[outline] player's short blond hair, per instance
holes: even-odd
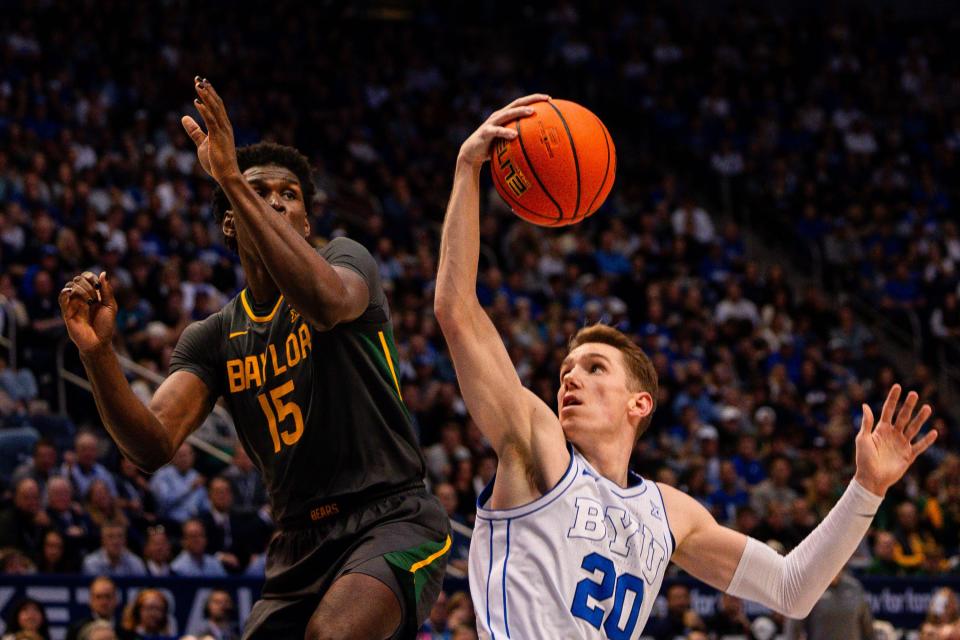
[[[568,352],[584,344],[591,343],[599,343],[606,344],[615,348],[622,354],[627,373],[627,385],[630,392],[645,391],[652,395],[655,411],[658,392],[658,376],[651,360],[637,344],[621,331],[612,327],[598,323],[580,329],[569,341]],[[652,422],[653,410],[649,415],[642,419],[638,426],[636,438],[640,438]]]

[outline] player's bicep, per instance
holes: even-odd
[[[370,291],[367,281],[351,268],[339,266],[332,266],[343,283],[345,294],[338,322],[348,322],[356,319],[361,316],[370,304]]]
[[[150,409],[169,435],[175,451],[192,432],[197,429],[210,412],[215,401],[206,383],[196,374],[188,370],[181,369],[168,376],[156,391],[150,403]]]
[[[677,544],[672,559],[677,565],[695,577],[720,590],[726,590],[733,578],[748,539],[744,534],[720,525],[705,507],[689,496],[671,487],[659,483]]]

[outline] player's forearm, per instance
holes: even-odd
[[[81,359],[86,371],[100,416],[106,429],[116,443],[122,454],[140,468],[151,472],[167,463],[173,456],[173,443],[160,421],[153,414],[134,394],[125,377],[117,357],[110,345],[96,351],[81,354]]]
[[[732,580],[727,590],[730,594],[758,602],[792,618],[805,618],[830,583],[843,568],[868,530],[882,498],[868,491],[854,480],[826,518],[787,556],[783,557],[766,545],[752,538],[749,539]]]
[[[480,167],[458,161],[450,200],[448,206],[443,227],[435,295],[435,311],[439,319],[455,314],[472,306],[479,306],[476,296],[476,287],[480,241],[479,218],[479,181]]]
[[[239,236],[256,239],[251,244],[289,304],[315,325],[322,327],[334,326],[344,316],[347,291],[342,280],[330,264],[315,251],[299,232],[295,229],[252,189],[243,177],[239,176],[224,180],[221,185],[231,204]]]

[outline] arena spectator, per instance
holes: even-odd
[[[122,628],[127,631],[135,633],[138,637],[153,640],[176,640],[177,636],[174,630],[174,626],[169,619],[169,603],[163,593],[157,589],[147,588],[140,591],[133,602],[126,607],[123,613]]]
[[[195,457],[192,445],[184,442],[175,454],[170,464],[163,467],[154,474],[150,481],[151,490],[157,506],[157,514],[159,518],[182,525],[186,520],[209,510],[209,504],[204,485],[207,480],[193,468]]]
[[[94,524],[89,514],[78,504],[74,502],[73,497],[74,493],[69,480],[65,477],[55,475],[47,484],[46,501],[47,507],[46,511],[51,525],[65,537],[69,544],[68,554],[72,556],[77,560],[95,547],[98,541],[98,529]]]
[[[35,443],[32,457],[16,468],[11,477],[11,483],[15,485],[23,478],[30,478],[36,481],[41,492],[46,492],[46,484],[50,478],[59,475],[59,469],[57,469],[57,462],[58,454],[54,443],[42,438]]]
[[[176,575],[191,577],[221,577],[227,575],[221,560],[207,553],[207,539],[203,523],[197,519],[189,519],[183,523],[181,542],[183,549],[171,563],[171,569]]]
[[[117,506],[122,509],[125,515],[130,521],[142,526],[147,522],[153,519],[155,509],[148,478],[126,458],[122,457],[120,461],[119,470],[115,477],[118,492],[117,501]]]
[[[41,640],[50,640],[49,627],[46,613],[41,603],[31,598],[24,598],[10,605],[6,619],[6,633],[2,636],[2,640],[19,640],[23,637],[37,638]]]
[[[143,552],[143,556],[147,572],[150,576],[161,577],[169,576],[173,574],[170,563],[172,555],[171,545],[164,526],[160,524],[147,528]]]
[[[788,619],[785,630],[788,640],[798,640],[802,638],[809,640],[831,640],[842,637],[852,640],[870,640],[874,639],[873,624],[873,617],[863,588],[859,581],[847,572],[842,570],[835,578],[804,620]]]
[[[666,588],[666,600],[667,604],[665,616],[651,616],[644,630],[644,635],[648,635],[657,640],[673,640],[679,636],[683,636],[694,630],[707,630],[703,622],[696,612],[692,610],[689,588],[682,584],[673,584]]]
[[[210,637],[214,640],[239,640],[240,636],[235,621],[233,599],[227,591],[215,589],[208,595],[204,608],[204,621],[191,633],[201,638]]]
[[[47,574],[65,574],[76,573],[79,569],[78,555],[67,547],[66,538],[57,529],[48,529],[44,534],[41,553],[37,562],[37,572]]]
[[[460,424],[454,421],[448,421],[440,427],[440,441],[424,449],[424,453],[427,463],[427,467],[431,477],[438,481],[447,481],[452,479],[457,463],[462,460],[470,458],[470,451],[463,445],[462,428]]]
[[[887,531],[878,531],[876,534],[873,549],[873,558],[867,570],[867,574],[894,576],[902,573],[903,569],[899,563],[895,560],[895,554],[897,541],[895,536],[891,533]]]
[[[120,524],[111,524],[107,523],[101,529],[101,547],[83,558],[82,569],[85,575],[136,576],[143,576],[148,575],[143,561],[129,550],[126,545],[127,531],[126,527]]]
[[[742,600],[724,593],[720,595],[715,614],[705,620],[705,625],[715,637],[730,637],[735,636],[753,640],[750,625],[750,620],[745,614]]]
[[[913,573],[919,571],[924,564],[927,545],[934,544],[929,534],[922,530],[918,521],[917,507],[910,501],[903,501],[896,508],[896,527],[894,531],[895,541],[894,546],[893,559],[904,573]]]
[[[117,633],[113,626],[108,622],[100,620],[95,620],[84,625],[80,630],[77,636],[78,640],[119,640]]]
[[[230,573],[241,572],[247,565],[250,556],[249,545],[252,541],[250,537],[256,535],[252,530],[254,523],[249,516],[245,517],[234,511],[232,487],[225,477],[212,477],[208,484],[208,499],[210,510],[201,515],[199,519],[203,523],[207,540],[207,551],[216,557]]]
[[[41,548],[43,528],[50,525],[49,517],[41,507],[41,497],[37,482],[30,478],[24,478],[14,486],[12,506],[0,512],[0,547],[14,547],[31,557],[36,557]]]
[[[111,495],[116,496],[117,492],[113,476],[102,464],[98,462],[100,441],[98,437],[91,432],[81,432],[75,437],[74,451],[65,453],[61,473],[66,477],[70,479],[73,486],[75,499],[82,500],[87,496],[91,483],[95,480],[101,480],[106,486]]]
[[[749,497],[745,490],[741,487],[734,463],[728,459],[720,463],[720,487],[708,497],[708,503],[717,520],[721,522],[732,524],[735,518],[737,508],[748,504]]]
[[[782,505],[791,504],[799,495],[789,484],[792,478],[792,466],[788,458],[781,456],[769,460],[769,477],[762,481],[751,489],[751,504],[761,516],[766,515],[769,504],[778,503]]]
[[[234,447],[233,462],[222,474],[230,482],[234,499],[234,508],[240,513],[249,515],[257,513],[268,501],[261,474],[255,467],[244,449],[238,441]]]
[[[119,604],[118,593],[115,583],[107,576],[97,576],[90,582],[88,606],[90,610],[90,616],[79,619],[69,625],[65,640],[82,640],[84,630],[91,622],[101,621],[109,625],[119,640],[134,640],[134,634],[118,626],[117,611]]]
[[[95,525],[100,528],[110,524],[121,526],[125,528],[129,528],[130,523],[123,511],[119,507],[115,495],[111,494],[107,484],[99,479],[91,481],[85,497],[84,506],[86,512]]]

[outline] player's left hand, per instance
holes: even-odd
[[[228,117],[223,101],[208,80],[197,76],[194,80],[194,87],[197,94],[194,103],[202,118],[207,130],[206,135],[197,122],[190,116],[183,116],[181,122],[184,128],[197,147],[198,158],[202,168],[219,183],[229,177],[240,175],[232,126]]]
[[[856,479],[865,488],[877,495],[883,496],[888,488],[898,481],[918,456],[936,441],[937,431],[931,431],[922,438],[913,442],[925,421],[930,417],[932,410],[926,403],[914,414],[919,396],[911,390],[897,413],[896,411],[901,392],[900,384],[895,384],[889,392],[882,409],[879,423],[874,427],[874,416],[869,406],[864,404],[860,431],[856,437]]]

